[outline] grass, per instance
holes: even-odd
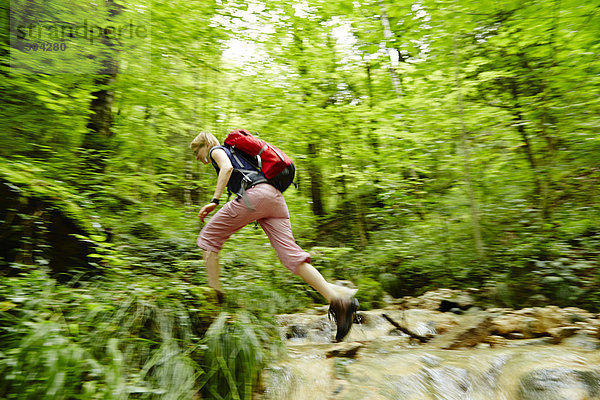
[[[246,312],[240,311],[233,314],[225,312],[221,313],[208,330],[204,339],[206,350],[204,359],[205,363],[206,375],[203,384],[203,392],[210,398],[228,400],[250,400],[255,389],[259,385],[260,374],[268,358],[268,354],[264,346],[271,338],[259,329],[260,325],[256,319]]]
[[[274,326],[259,308],[259,301],[244,299],[245,290],[239,290],[232,298],[233,308],[223,312],[215,303],[213,293],[201,285],[178,278],[176,274],[167,282],[164,277],[137,274],[117,275],[92,282],[78,282],[76,286],[59,284],[43,272],[33,271],[14,277],[2,277],[3,283],[0,288],[0,398],[9,400],[84,399],[162,399],[167,400],[203,398],[214,399],[249,399],[260,383],[260,372],[276,348],[278,335]],[[249,304],[249,310],[242,310],[239,305]],[[269,299],[262,297],[264,304],[269,304]]]

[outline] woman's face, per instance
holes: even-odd
[[[208,150],[209,150],[207,145],[205,145],[197,148],[195,152],[196,160],[198,160],[205,164],[209,164],[208,157]]]

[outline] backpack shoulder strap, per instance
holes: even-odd
[[[210,160],[214,162],[214,159],[212,159],[212,152],[217,149],[222,149],[227,153],[228,148],[226,146],[220,145],[216,145],[218,146],[214,146],[209,150],[208,155],[210,159]],[[229,154],[228,155],[229,157]]]
[[[214,146],[209,150],[208,155],[209,159],[215,170],[218,176],[220,169],[220,168],[216,162],[212,157],[212,152],[217,149],[223,149],[228,157],[231,158],[231,156],[226,146],[219,145],[215,146]],[[228,202],[231,196],[232,192],[228,184],[227,188],[228,194],[227,198]]]
[[[218,145],[217,146],[213,146],[208,152],[208,156],[212,164],[218,172],[220,168],[212,156],[212,152],[217,149],[221,149],[225,151],[226,155],[231,159],[231,155],[228,148],[226,146]]]

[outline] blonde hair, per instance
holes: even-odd
[[[190,149],[195,152],[200,148],[204,146],[208,145],[209,148],[220,145],[218,140],[212,133],[208,132],[201,132],[194,138],[190,144]]]

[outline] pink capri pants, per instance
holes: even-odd
[[[204,250],[218,253],[227,239],[234,233],[253,221],[258,221],[271,243],[283,265],[295,274],[302,263],[311,261],[310,254],[301,249],[296,243],[292,233],[288,209],[283,195],[270,184],[263,183],[246,190],[247,199],[255,210],[250,209],[242,199],[229,201],[214,215],[201,231],[198,238],[197,245]]]

